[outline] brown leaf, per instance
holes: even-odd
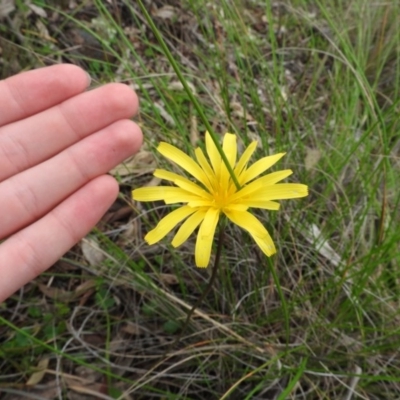
[[[80,297],[82,294],[87,292],[92,289],[96,287],[96,281],[92,279],[91,279],[84,282],[75,288],[75,295],[76,297]]]
[[[133,212],[132,207],[130,206],[120,206],[116,211],[108,212],[105,215],[102,219],[102,221],[106,223],[110,223],[118,221],[125,220],[130,217]]]
[[[234,115],[240,118],[244,118],[249,122],[255,122],[255,120],[252,116],[248,111],[249,110],[245,109],[241,103],[236,101],[232,101],[230,104],[231,110],[232,108],[232,115]]]
[[[156,177],[152,177],[152,179],[147,183],[141,186],[144,187],[149,187],[158,186],[160,184],[161,180],[161,179]]]
[[[43,18],[47,18],[47,14],[45,10],[43,8],[33,4],[28,4],[28,6],[33,12],[35,14]]]
[[[192,115],[190,119],[190,141],[193,146],[195,146],[200,138],[199,135],[197,120],[197,117],[194,115]]]
[[[139,335],[141,332],[142,331],[139,325],[133,322],[129,321],[125,325],[121,327],[121,331],[132,335]]]
[[[98,394],[103,394],[103,395],[107,393],[107,389],[104,383],[92,383],[89,385],[74,384],[69,382],[67,382],[69,389],[76,392],[80,394],[84,394],[89,396],[93,396],[95,398],[101,398]]]
[[[6,17],[15,10],[15,1],[13,0],[2,0],[0,3],[0,20],[5,17]]]
[[[179,281],[175,274],[171,274],[165,273],[161,273],[159,276],[160,280],[165,284],[170,285],[175,285],[179,283]]]
[[[30,377],[26,383],[27,386],[35,386],[42,381],[42,380],[46,373],[46,371],[48,367],[49,362],[49,358],[42,358],[38,363],[37,367],[38,371],[34,372]]]
[[[130,158],[110,171],[111,175],[123,177],[132,174],[136,176],[140,176],[145,174],[152,173],[156,167],[156,162],[153,153],[145,150],[142,150],[134,156]]]
[[[82,252],[85,258],[89,263],[92,266],[97,266],[102,263],[102,262],[106,257],[105,253],[100,248],[97,241],[91,238],[85,238],[81,240],[81,246]]]
[[[167,5],[156,10],[153,14],[154,17],[157,17],[163,19],[172,19],[176,18],[177,14],[177,9],[171,6]]]
[[[314,168],[316,164],[317,164],[321,157],[321,154],[319,150],[317,149],[315,149],[307,148],[306,152],[305,163],[305,169],[308,171]]]
[[[41,292],[46,296],[54,300],[62,301],[66,301],[67,302],[71,300],[73,296],[73,292],[66,291],[60,288],[52,287],[39,283],[38,282],[38,286]]]
[[[153,105],[159,112],[161,116],[169,125],[173,126],[177,125],[175,123],[175,121],[171,115],[167,112],[164,106],[161,102],[154,102]]]

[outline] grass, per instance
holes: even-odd
[[[112,6],[103,1],[81,2],[75,11],[60,7],[56,13],[46,1],[35,2],[47,12],[47,17],[35,14],[19,2],[11,18],[0,21],[1,77],[22,70],[62,61],[74,62],[87,68],[97,84],[119,80],[135,87],[142,101],[138,119],[147,140],[139,156],[114,171],[121,184],[120,198],[97,228],[52,268],[0,306],[0,392],[7,398],[67,398],[78,393],[95,398],[176,399],[396,399],[400,397],[399,272],[400,263],[399,192],[396,186],[399,170],[399,67],[400,29],[397,22],[400,7],[397,3],[341,2],[296,0],[291,2],[187,0],[168,3],[153,2],[152,19],[201,108],[201,113],[194,107],[136,1]],[[132,203],[129,190],[150,182],[152,169],[168,164],[154,151],[159,141],[167,141],[190,153],[195,145],[201,145],[206,127],[202,112],[215,133],[236,132],[245,146],[256,138],[260,143],[256,157],[286,151],[277,169],[293,168],[292,182],[307,183],[311,194],[305,199],[282,202],[281,212],[256,213],[270,231],[279,251],[269,263],[245,233],[229,224],[217,284],[194,314],[181,340],[166,357],[170,344],[178,337],[180,324],[206,287],[210,272],[194,267],[194,237],[177,250],[166,240],[149,248],[142,237],[170,209],[164,205]],[[87,47],[72,42],[77,34]],[[289,314],[286,320],[279,287]]]

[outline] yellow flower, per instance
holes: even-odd
[[[186,241],[196,228],[200,225],[195,248],[195,262],[198,267],[207,267],[209,263],[213,240],[217,224],[222,212],[227,218],[248,232],[266,256],[270,256],[276,252],[274,244],[268,232],[261,222],[247,210],[252,207],[277,211],[281,205],[273,200],[307,197],[308,191],[307,185],[291,183],[277,183],[292,174],[292,170],[282,170],[257,178],[280,159],[285,153],[265,157],[248,166],[249,160],[256,148],[258,142],[252,141],[237,162],[237,135],[226,133],[223,140],[223,150],[242,189],[237,189],[210,135],[206,131],[206,150],[208,161],[200,147],[195,149],[195,155],[197,162],[177,148],[162,141],[157,150],[196,179],[198,184],[181,175],[161,169],[155,169],[154,177],[173,182],[177,186],[160,186],[135,189],[132,193],[133,199],[140,201],[151,201],[164,200],[165,204],[186,203],[162,219],[144,238],[150,245],[162,240],[177,224],[186,219],[173,238],[172,245],[176,248]]]

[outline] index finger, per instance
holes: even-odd
[[[90,85],[90,79],[87,73],[77,66],[70,64],[61,64],[42,68],[22,73],[0,81],[0,126],[12,122],[25,118],[60,103],[69,98],[84,91]]]

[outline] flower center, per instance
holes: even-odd
[[[218,188],[214,193],[213,195],[214,199],[213,203],[216,208],[222,209],[229,204],[229,199],[228,190],[227,192],[226,188]]]

